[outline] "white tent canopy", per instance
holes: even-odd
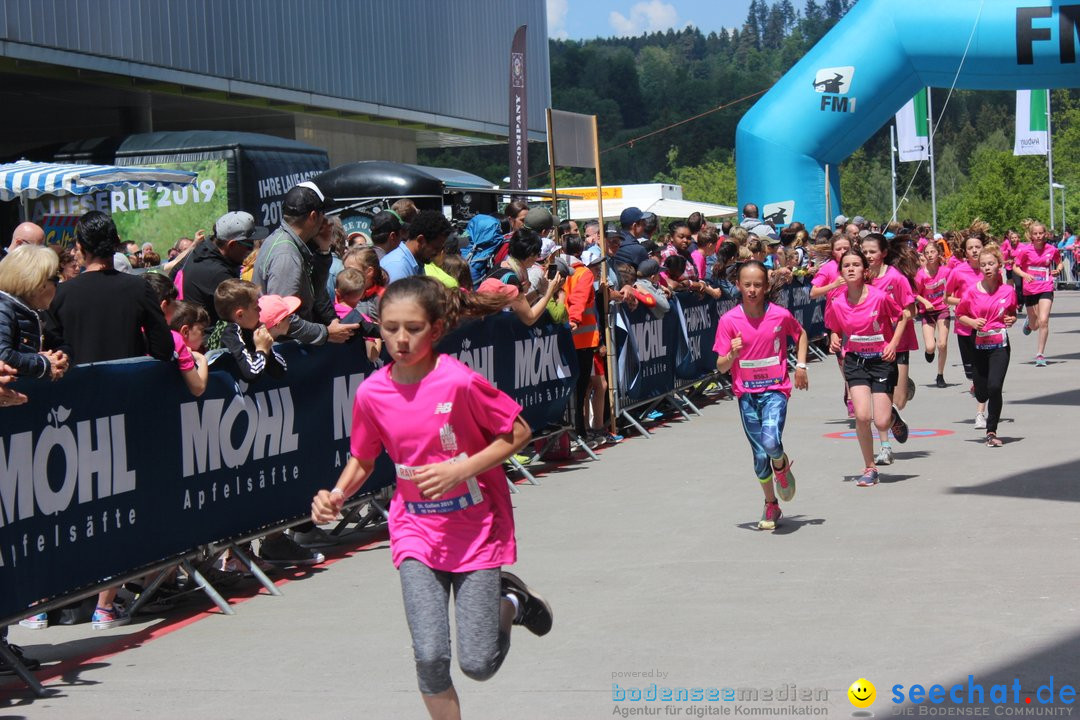
[[[32,162],[21,160],[14,163],[0,164],[0,200],[31,199],[44,195],[82,195],[119,188],[155,186],[160,187],[175,187],[194,184],[197,174],[187,171],[155,168]]]
[[[617,220],[623,210],[628,207],[636,207],[645,212],[652,212],[659,217],[684,218],[695,212],[700,212],[705,218],[717,218],[737,216],[737,209],[733,207],[684,199],[681,186],[655,183],[649,184],[603,186],[603,210],[606,219]],[[595,218],[597,189],[593,187],[558,187],[560,194],[578,196],[583,199],[569,201],[569,216],[575,219]]]

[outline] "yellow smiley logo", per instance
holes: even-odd
[[[872,705],[876,697],[876,689],[874,685],[864,678],[860,678],[849,687],[848,692],[848,698],[852,705],[858,708],[867,708]]]

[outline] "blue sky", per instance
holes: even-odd
[[[547,0],[548,29],[550,38],[588,39],[598,37],[638,35],[642,33],[694,25],[706,33],[723,28],[741,27],[746,17],[750,0]],[[793,0],[796,9],[801,11],[805,5],[805,0]]]

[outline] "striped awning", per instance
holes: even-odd
[[[5,201],[24,198],[32,199],[44,195],[81,195],[118,188],[155,186],[160,187],[175,187],[194,184],[197,174],[193,172],[155,168],[34,162],[22,160],[14,163],[0,164],[0,199]]]

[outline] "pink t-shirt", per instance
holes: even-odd
[[[748,318],[742,305],[737,305],[720,318],[713,348],[721,356],[730,352],[732,339],[741,333],[743,346],[731,369],[735,395],[740,396],[746,393],[760,393],[768,391],[778,391],[789,397],[791,393],[792,385],[787,366],[787,338],[797,343],[803,328],[787,309],[774,303],[767,303],[762,318]]]
[[[406,557],[415,559],[438,571],[463,572],[509,565],[516,561],[513,511],[506,477],[500,465],[450,490],[447,498],[435,502],[423,497],[410,478],[415,468],[481,452],[498,435],[510,432],[522,408],[480,375],[449,355],[440,355],[435,369],[415,385],[398,384],[391,377],[392,364],[376,372],[360,385],[354,402],[351,453],[359,459],[375,459],[383,447],[396,466],[398,481],[390,512],[389,525],[393,563],[397,568]]]
[[[811,280],[811,284],[816,287],[823,287],[828,285],[835,281],[839,276],[839,269],[838,265],[834,259],[831,259],[820,266],[814,275]]]
[[[905,275],[892,266],[887,266],[884,274],[872,280],[871,284],[889,294],[900,308],[906,308],[915,302],[915,296],[910,283]],[[908,352],[919,349],[916,330],[914,322],[908,322],[897,348],[897,352]]]
[[[904,311],[890,295],[872,285],[866,285],[867,295],[862,301],[854,305],[849,301],[847,292],[842,292],[835,295],[826,310],[825,317],[826,326],[845,337],[844,351],[864,357],[879,357],[886,346],[893,338],[893,330],[894,324]]]
[[[339,319],[343,318],[351,312],[354,309],[348,305],[344,303],[338,302],[334,302],[334,309]]]
[[[920,237],[917,242],[916,247],[917,252],[922,253],[925,248],[929,243],[929,239],[924,237]]]
[[[1041,252],[1036,250],[1033,243],[1026,243],[1015,252],[1015,266],[1034,277],[1033,281],[1024,280],[1022,286],[1024,295],[1034,295],[1047,292],[1053,292],[1055,285],[1053,276],[1051,272],[1061,261],[1059,249],[1049,243],[1045,244]]]
[[[950,272],[946,285],[946,296],[962,299],[969,286],[979,282],[982,278],[982,273],[971,267],[970,263],[964,262],[955,266]],[[972,334],[972,329],[959,321],[954,324],[954,332],[959,336],[968,336]]]
[[[1005,269],[1010,271],[1013,267],[1013,260],[1016,250],[1012,245],[1009,240],[1003,240],[999,247],[1003,257]]]
[[[1001,283],[993,295],[980,288],[980,283],[974,283],[967,288],[957,308],[957,317],[982,318],[988,320],[981,331],[974,331],[976,349],[988,350],[1006,346],[1008,341],[1004,317],[1008,315],[1015,315],[1017,310],[1017,300],[1015,289],[1011,284]]]
[[[947,281],[951,273],[945,266],[939,264],[937,271],[931,276],[926,267],[921,267],[915,275],[916,294],[930,301],[935,311],[946,310],[945,293]],[[918,302],[918,312],[925,312],[925,306]]]
[[[191,370],[195,368],[195,362],[190,350],[187,346],[182,335],[178,332],[174,330],[170,330],[174,346],[174,358],[177,362],[179,369],[183,372]]]
[[[698,249],[691,252],[691,257],[698,274],[698,278],[704,278],[706,271],[706,255],[699,249]]]
[[[946,263],[947,268],[951,270],[958,266],[963,264],[967,264],[955,255],[951,255],[948,259]]]

